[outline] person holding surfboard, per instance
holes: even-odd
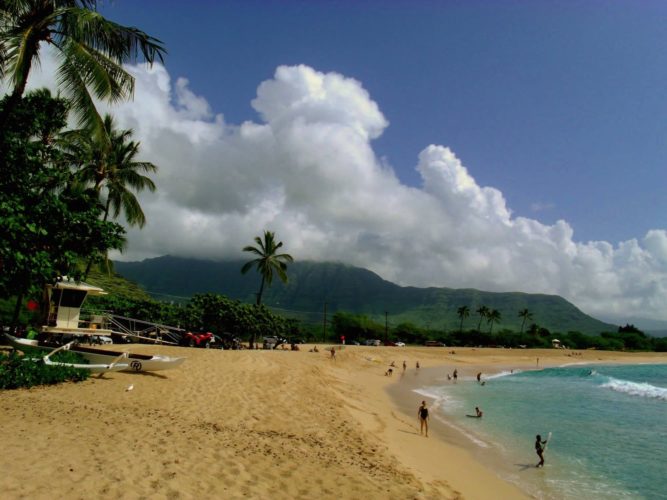
[[[542,441],[540,434],[536,435],[535,449],[537,454],[541,461],[535,467],[544,467],[544,458],[543,454],[549,439]]]
[[[421,405],[418,409],[418,418],[420,422],[420,436],[424,433],[425,428],[425,436],[428,437],[428,426],[429,412],[425,401],[422,401]]]

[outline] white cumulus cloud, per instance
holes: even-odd
[[[280,66],[272,78],[260,83],[252,104],[262,121],[228,124],[203,98],[192,93],[185,78],[173,79],[162,65],[130,67],[136,78],[135,101],[115,106],[112,111],[121,127],[131,128],[142,145],[142,157],[161,167],[155,179],[159,191],[139,195],[149,222],[143,230],[130,229],[126,260],[166,254],[213,259],[240,258],[242,248],[265,229],[273,230],[295,259],[337,260],[369,268],[385,278],[405,285],[426,286],[472,287],[490,291],[520,291],[560,294],[592,315],[628,315],[667,320],[667,230],[650,230],[644,237],[619,243],[575,241],[572,227],[562,219],[551,226],[525,217],[514,217],[500,190],[480,185],[452,150],[440,145],[429,145],[419,152],[415,167],[422,179],[421,187],[402,185],[390,167],[373,152],[372,143],[389,124],[360,82],[336,73],[323,73],[306,66]],[[35,86],[50,82],[37,74],[30,83]]]

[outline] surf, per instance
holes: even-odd
[[[612,377],[606,377],[608,380],[599,386],[602,388],[607,389],[633,396],[636,396],[667,401],[667,388],[658,387],[647,383],[640,383],[619,379]]]

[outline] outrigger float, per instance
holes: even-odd
[[[42,359],[47,364],[89,369],[93,372],[122,371],[156,371],[176,368],[184,362],[186,358],[161,355],[148,355],[98,348],[80,344],[81,338],[90,341],[93,337],[117,335],[144,338],[126,331],[120,332],[103,328],[103,317],[99,315],[84,323],[81,319],[81,307],[88,295],[106,295],[103,289],[81,282],[75,282],[64,277],[53,285],[47,285],[45,292],[45,311],[46,324],[42,326],[37,339],[31,339],[16,337],[5,332],[5,336],[10,344],[18,349],[29,347],[49,351]],[[79,354],[91,364],[84,364],[62,363],[51,360],[51,356],[62,350],[68,350]]]

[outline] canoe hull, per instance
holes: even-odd
[[[135,372],[158,371],[173,369],[179,366],[187,359],[183,357],[173,357],[161,355],[146,355],[107,350],[78,345],[72,345],[69,350],[77,353],[93,365],[109,365],[117,361],[119,357],[123,356],[122,363],[118,364],[123,368],[117,371],[131,371]],[[37,340],[20,338],[5,333],[5,337],[13,346],[18,348],[25,347],[31,347],[41,349],[49,352],[57,348],[57,346],[40,344]]]

